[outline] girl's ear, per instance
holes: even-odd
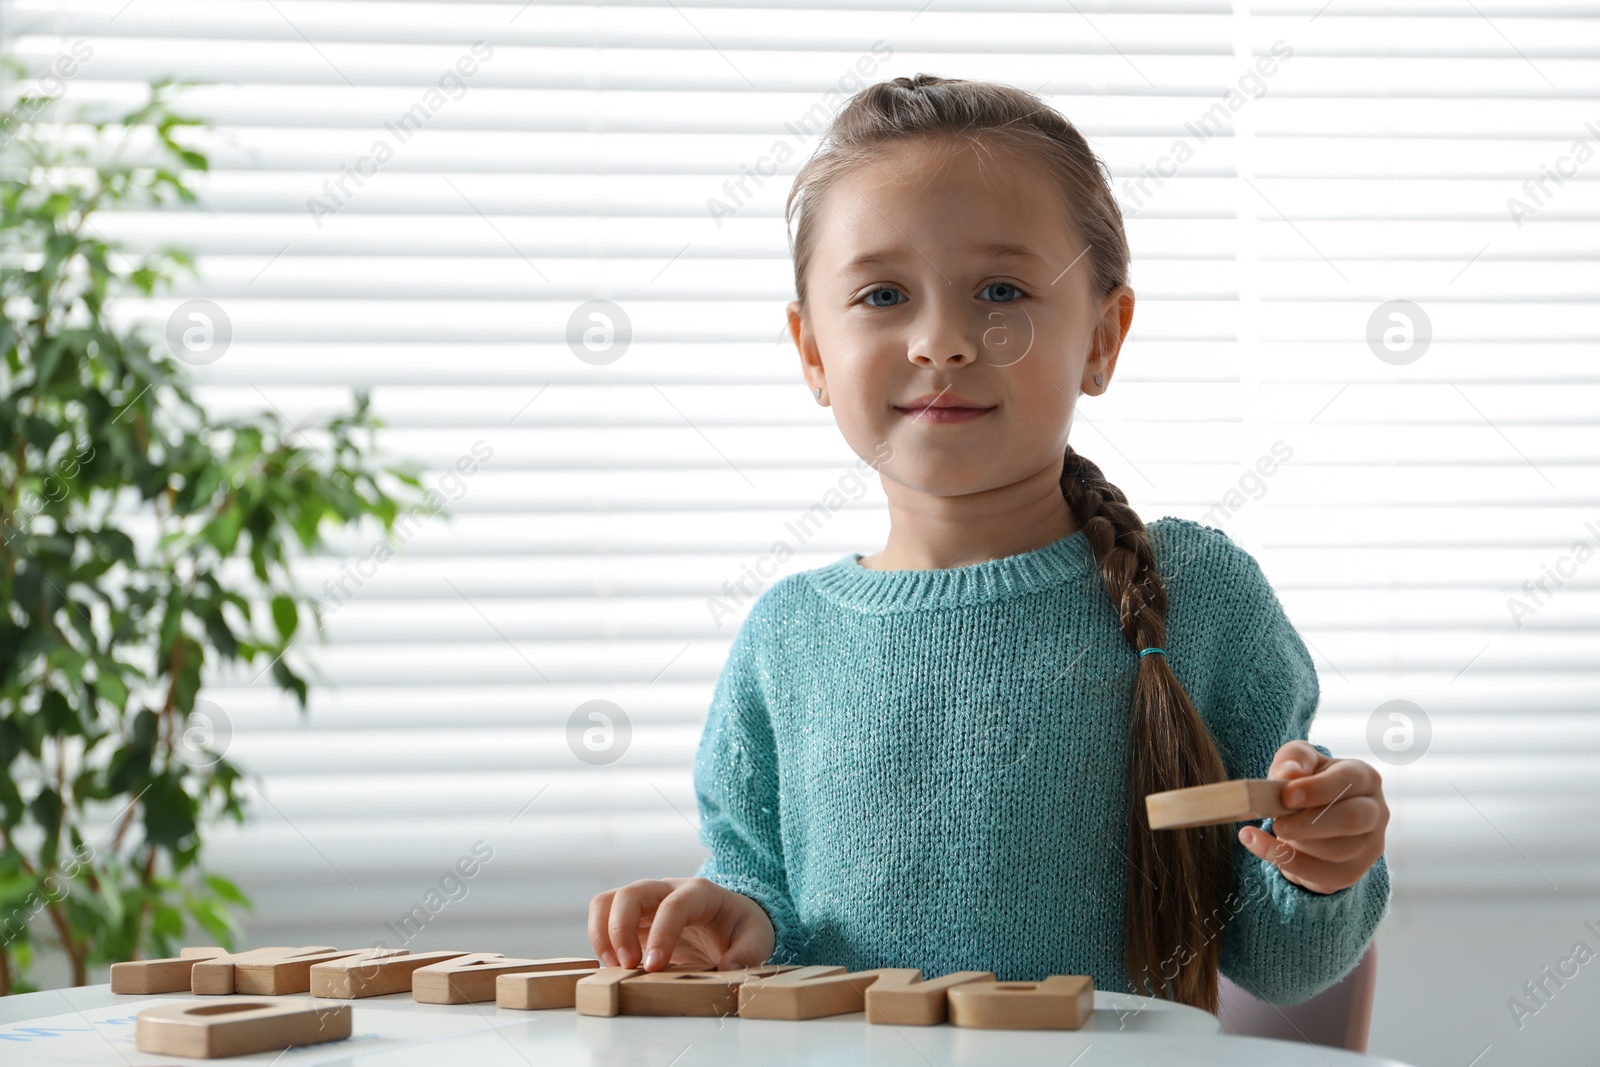
[[[1112,290],[1102,302],[1100,319],[1097,323],[1092,344],[1085,362],[1083,377],[1080,387],[1086,394],[1097,395],[1106,391],[1115,369],[1122,344],[1130,330],[1135,301],[1133,290],[1124,284]]]
[[[787,305],[788,328],[798,352],[804,377],[808,388],[818,400],[822,399],[818,391],[825,391],[825,378],[821,359],[810,330],[805,326],[801,302],[794,300]]]

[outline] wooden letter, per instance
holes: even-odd
[[[1238,779],[1202,786],[1150,794],[1144,799],[1151,829],[1178,829],[1282,816],[1296,810],[1283,806],[1281,795],[1285,780],[1269,779]]]
[[[260,959],[281,958],[286,955],[301,953],[316,953],[337,951],[331,946],[306,946],[297,948],[279,947],[257,949],[196,962],[190,974],[192,991],[198,995],[227,995],[235,992],[236,967],[238,963]]]
[[[992,972],[974,971],[959,971],[923,982],[919,968],[890,968],[881,970],[877,981],[868,987],[865,994],[865,1012],[867,1022],[900,1025],[939,1025],[947,1021],[947,992],[952,986],[984,980],[992,981],[996,978]]]
[[[738,1006],[738,988],[745,980],[800,969],[794,965],[766,965],[722,971],[708,970],[693,965],[679,964],[658,972],[627,968],[600,968],[594,973],[580,978],[575,985],[575,1007],[578,1014],[599,1016],[634,1015],[672,1016],[724,1016],[736,1013]]]
[[[622,979],[619,990],[619,1008],[622,1015],[674,1016],[725,1016],[738,1014],[740,1009],[740,988],[747,980],[801,969],[793,965],[771,965],[725,970],[705,970],[681,964],[677,969],[644,973]]]
[[[309,991],[312,996],[334,999],[351,999],[411,991],[413,972],[418,968],[469,954],[463,951],[438,951],[425,953],[396,955],[377,958],[351,957],[312,964],[309,971],[310,986]]]
[[[151,994],[184,991],[191,989],[191,969],[200,961],[228,955],[226,950],[219,947],[207,950],[183,948],[179,957],[113,963],[110,968],[110,992],[117,994]]]
[[[184,1002],[141,1011],[136,1020],[136,1049],[148,1054],[202,1058],[219,1058],[266,1052],[348,1038],[352,1032],[350,1005],[320,1007],[310,1000],[272,1001],[239,1000],[218,1003]]]
[[[335,961],[371,960],[404,955],[405,949],[384,949],[359,950],[293,950],[276,955],[237,961],[234,968],[234,992],[254,996],[272,996],[307,993],[310,988],[310,970],[313,965]]]
[[[534,960],[507,958],[495,953],[475,953],[457,957],[417,969],[412,974],[412,997],[417,1003],[454,1004],[492,1001],[496,999],[495,980],[502,974],[563,970],[599,966],[599,960],[577,957]]]
[[[613,1017],[619,1014],[620,1008],[619,988],[623,980],[646,972],[639,969],[600,967],[592,974],[579,979],[575,987],[575,1006],[577,1014],[597,1016]]]
[[[597,967],[566,970],[500,975],[495,981],[495,1004],[500,1008],[528,1010],[576,1006],[576,987],[580,979],[596,973]]]
[[[947,991],[949,1021],[959,1027],[998,1029],[1078,1029],[1089,1019],[1093,1010],[1093,982],[1089,976],[1050,976],[1042,982],[1011,982],[979,981],[955,985]]]
[[[286,947],[269,947],[233,954],[220,947],[186,947],[181,949],[180,957],[112,963],[110,970],[111,992],[122,994],[150,994],[189,991],[195,978],[195,966],[207,965],[209,972],[201,972],[203,981],[208,973],[210,983],[215,986],[225,981],[227,987],[221,992],[232,992],[233,967],[236,962],[270,954],[297,951]]]
[[[836,966],[807,966],[770,977],[753,978],[739,987],[738,1010],[740,1017],[794,1020],[802,1020],[863,1011],[866,992],[880,977],[893,972],[884,968],[846,973],[845,968]]]

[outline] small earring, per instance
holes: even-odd
[[[1103,386],[1103,381],[1101,376],[1097,374],[1094,377],[1094,381],[1097,386]]]
[[[814,390],[814,396],[820,401],[821,387],[816,387]]]

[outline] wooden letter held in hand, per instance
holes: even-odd
[[[868,987],[865,994],[866,1022],[899,1025],[938,1025],[947,1021],[947,991],[955,985],[995,979],[993,972],[959,971],[932,980],[922,981],[920,968],[891,968],[880,970],[878,980]]]
[[[1284,806],[1281,797],[1284,779],[1239,779],[1190,788],[1149,794],[1144,799],[1151,829],[1177,829],[1254,820],[1288,814],[1295,810]]]
[[[181,1002],[139,1012],[136,1022],[136,1048],[141,1052],[158,1055],[203,1058],[218,1058],[260,1053],[348,1038],[352,1032],[350,1005],[318,1006],[313,1001],[296,999],[267,1001]]]
[[[352,957],[313,964],[309,972],[311,996],[335,999],[351,999],[411,991],[413,972],[419,968],[469,954],[463,951],[437,951],[417,954],[404,954],[379,958]]]
[[[960,984],[949,989],[947,993],[950,1023],[959,1027],[1001,1029],[1078,1029],[1089,1019],[1093,1009],[1093,982],[1089,976],[1050,976],[1042,982],[1007,982],[983,981]]]
[[[412,971],[412,997],[417,1003],[454,1004],[492,1001],[496,999],[495,981],[502,974],[563,970],[599,966],[599,960],[578,957],[542,959],[513,959],[490,953],[476,953],[449,959]]]

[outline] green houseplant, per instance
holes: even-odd
[[[158,81],[144,104],[116,121],[16,124],[0,155],[0,597],[0,994],[28,989],[41,944],[60,948],[78,985],[105,962],[170,953],[191,928],[229,945],[246,896],[203,863],[204,829],[213,818],[244,819],[247,778],[224,754],[200,694],[204,670],[232,665],[270,678],[305,710],[308,684],[285,654],[308,612],[322,630],[316,599],[300,595],[289,573],[293,555],[319,548],[325,528],[376,521],[387,533],[420,484],[414,468],[377,460],[368,397],[357,392],[352,410],[314,427],[287,427],[275,412],[226,421],[210,418],[190,394],[187,366],[110,312],[114,297],[153,297],[194,260],[176,247],[127,256],[96,226],[96,212],[196,202],[187,176],[207,170],[207,158],[186,140],[200,123],[173,110],[176,85]],[[49,100],[22,96],[10,113],[35,117]]]

